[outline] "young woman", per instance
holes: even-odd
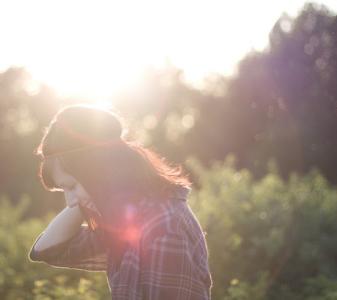
[[[122,125],[118,116],[110,111],[82,105],[69,106],[57,113],[47,129],[37,152],[42,158],[39,173],[42,183],[49,191],[64,191],[66,206],[37,238],[30,251],[29,256],[32,261],[41,261],[53,266],[106,272],[110,291],[114,300],[198,300],[210,299],[211,278],[208,266],[208,253],[203,233],[199,224],[186,201],[192,185],[187,178],[182,175],[181,168],[174,168],[152,151],[124,138]]]

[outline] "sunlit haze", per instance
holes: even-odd
[[[306,1],[301,0],[277,1],[263,0],[211,1],[180,1],[176,0],[166,1],[69,1],[41,1],[35,0],[27,1],[10,0],[1,2],[0,16],[1,45],[0,65],[2,72],[11,66],[24,66],[36,80],[43,81],[63,94],[70,95],[108,96],[116,90],[132,86],[139,78],[146,66],[163,67],[168,64],[183,69],[187,80],[196,83],[209,74],[216,73],[227,75],[233,74],[237,62],[251,49],[261,50],[268,46],[268,34],[276,21],[283,12],[295,17]],[[337,1],[320,1],[331,9],[337,9]]]

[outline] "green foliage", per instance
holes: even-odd
[[[199,219],[205,231],[210,255],[210,265],[213,279],[212,300],[284,300],[328,300],[336,299],[337,291],[337,263],[335,257],[337,250],[337,218],[336,190],[330,186],[323,176],[315,168],[303,176],[292,173],[287,180],[283,180],[278,173],[278,168],[274,161],[268,162],[269,172],[261,179],[255,180],[247,169],[236,170],[236,158],[230,155],[222,162],[216,162],[209,168],[205,168],[195,159],[188,160],[188,165],[199,182],[201,189],[194,189],[189,200],[193,210]],[[31,202],[28,197],[23,197],[17,205],[13,205],[3,196],[0,202],[0,268],[0,298],[5,300],[20,299],[106,299],[110,297],[105,273],[88,272],[50,267],[44,264],[32,263],[28,260],[28,252],[38,234],[42,231],[53,216],[49,214],[42,219],[24,218],[24,214]]]
[[[255,284],[251,284],[247,282],[240,282],[239,280],[235,279],[232,280],[227,292],[229,294],[224,297],[224,300],[261,300],[265,299],[266,288],[267,284],[267,278],[266,274],[261,274],[258,279],[258,280]]]
[[[55,299],[76,300],[84,300],[101,299],[104,295],[101,290],[97,289],[97,285],[95,288],[95,282],[84,278],[80,278],[78,284],[74,285],[69,285],[67,281],[67,276],[62,276],[55,277],[53,281],[47,280],[41,280],[35,281],[34,285],[33,294],[36,300],[51,300]]]
[[[39,299],[37,300],[60,299],[83,299],[87,300],[96,299],[110,299],[105,273],[90,272],[57,268],[53,268],[41,263],[33,263],[29,261],[28,253],[34,241],[38,235],[46,227],[52,216],[48,214],[43,220],[35,219],[24,219],[24,214],[31,202],[29,198],[23,197],[19,203],[15,206],[10,204],[10,201],[5,197],[0,197],[0,257],[0,298],[4,300]]]
[[[332,300],[337,299],[337,280],[332,280],[324,276],[320,275],[315,278],[310,278],[306,280],[306,284],[304,290],[305,299],[310,300]]]
[[[276,163],[269,161],[269,173],[256,182],[248,170],[243,169],[239,171],[235,169],[235,158],[229,155],[224,162],[215,162],[211,169],[206,169],[193,159],[188,160],[189,166],[197,176],[201,189],[192,193],[190,202],[205,231],[209,248],[210,262],[214,284],[213,293],[214,299],[309,299],[300,292],[312,285],[307,279],[322,275],[332,284],[323,286],[329,295],[334,292],[334,280],[337,280],[337,264],[335,257],[337,246],[337,223],[336,219],[337,211],[336,192],[319,172],[313,168],[307,175],[301,177],[293,172],[286,181],[280,177]]]

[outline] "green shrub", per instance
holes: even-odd
[[[23,215],[30,203],[30,199],[24,196],[17,206],[13,206],[7,198],[3,197],[0,200],[0,274],[0,299],[4,300],[39,299],[37,300],[62,299],[82,299],[86,300],[101,299],[109,299],[110,297],[106,277],[104,273],[100,272],[88,272],[76,270],[53,268],[42,263],[31,263],[28,257],[28,253],[34,241],[40,232],[42,232],[52,218],[51,213],[43,219],[45,220],[31,219],[24,219]]]
[[[303,176],[293,174],[285,181],[279,176],[275,164],[270,163],[269,172],[259,180],[254,180],[249,171],[235,169],[235,158],[229,155],[224,162],[217,162],[210,168],[204,168],[194,159],[189,160],[189,166],[199,182],[200,189],[194,188],[189,200],[193,210],[199,219],[205,231],[210,255],[209,259],[214,285],[212,291],[212,300],[309,300],[328,300],[337,299],[337,217],[336,191],[316,169]],[[26,219],[24,214],[31,202],[28,197],[23,197],[18,206],[11,205],[9,200],[2,196],[0,200],[0,298],[4,300],[36,299],[40,300],[59,299],[110,299],[106,276],[103,272],[89,272],[67,269],[53,268],[41,263],[31,263],[28,259],[28,252],[37,236],[46,226],[54,214],[49,214],[42,219]]]
[[[262,179],[254,181],[248,170],[236,170],[234,157],[229,155],[224,162],[215,162],[211,168],[205,169],[195,160],[189,159],[189,167],[197,176],[201,189],[192,193],[190,202],[206,233],[210,257],[210,263],[214,284],[212,292],[214,299],[246,299],[244,295],[251,295],[257,284],[260,290],[253,293],[257,296],[248,299],[309,299],[302,293],[308,285],[307,279],[322,275],[334,281],[337,277],[337,261],[334,256],[337,251],[337,209],[336,192],[320,174],[317,170],[313,169],[306,175],[301,177],[294,173],[285,181],[278,175],[277,166],[270,160],[269,171]],[[236,286],[231,286],[234,279],[241,283]],[[264,284],[261,284],[261,273],[264,277]]]

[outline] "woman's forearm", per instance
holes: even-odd
[[[76,234],[84,220],[84,218],[79,207],[77,206],[71,208],[69,207],[64,208],[49,224],[45,230],[43,234],[36,243],[34,247],[35,251],[41,251],[48,248],[52,246],[63,242],[69,239]]]

